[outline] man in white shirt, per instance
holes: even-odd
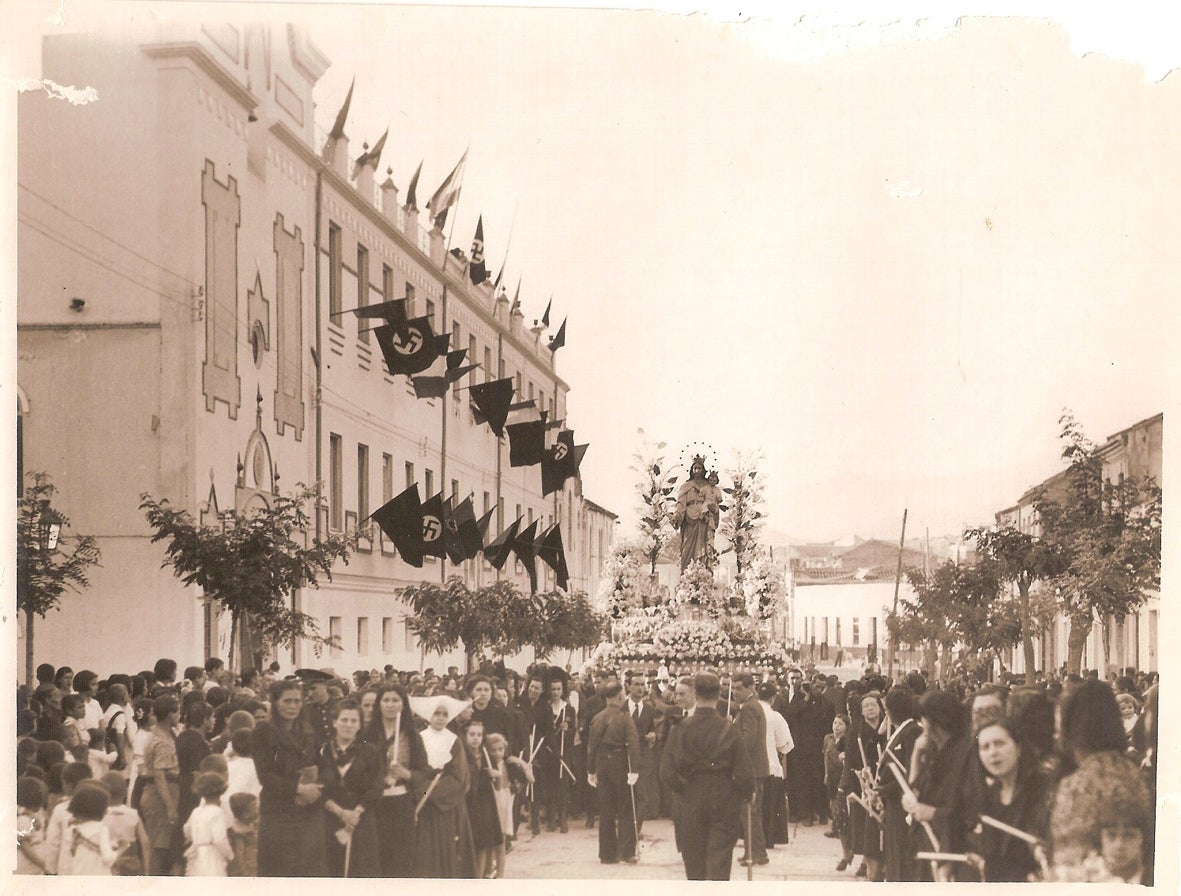
[[[84,715],[81,721],[83,729],[90,730],[102,727],[103,715],[102,707],[95,698],[97,687],[97,674],[89,670],[83,670],[75,674],[73,681],[74,691],[84,697]]]
[[[766,716],[766,740],[770,774],[764,782],[764,798],[761,805],[764,834],[768,848],[788,841],[788,830],[785,806],[785,785],[784,770],[786,757],[795,747],[786,718],[772,707],[771,701],[776,695],[776,689],[773,683],[763,682],[757,686],[757,696]]]
[[[129,770],[134,762],[133,739],[137,728],[132,717],[134,713],[128,703],[129,699],[127,687],[120,683],[108,685],[107,694],[110,702],[99,723],[104,741],[109,730],[115,734],[115,740],[124,768]],[[103,746],[99,744],[92,746]]]

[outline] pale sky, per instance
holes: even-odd
[[[837,19],[741,7],[755,21],[728,25],[725,6],[713,17],[666,12],[300,5],[270,16],[303,21],[333,64],[316,89],[318,123],[329,125],[355,74],[357,85],[346,130],[355,153],[391,126],[378,176],[389,166],[402,193],[421,159],[420,205],[470,146],[451,243],[466,250],[482,213],[488,265],[498,271],[512,230],[506,275],[511,291],[520,276],[526,321],[539,317],[552,292],[554,326],[570,317],[557,369],[570,385],[569,420],[590,448],[582,467],[585,495],[622,515],[627,532],[635,518],[630,464],[639,426],[676,456],[688,441],[708,441],[724,464],[738,451],[762,450],[770,525],[796,539],[818,540],[851,534],[896,538],[903,507],[909,509],[909,534],[946,534],[982,522],[1058,469],[1058,415],[1068,406],[1096,440],[1171,406],[1181,309],[1181,75],[1165,76],[1181,51],[1166,40],[1178,31],[1159,15],[1135,17],[1135,3],[1104,20],[1056,9],[1058,21],[932,17],[916,27],[915,4]]]

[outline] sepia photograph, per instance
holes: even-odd
[[[1178,886],[1178,761],[1171,743],[1174,607],[1164,488],[1176,475],[1164,424],[1181,387],[1181,48],[1181,13],[1032,3],[957,8],[931,3],[620,7],[32,0],[15,5],[0,46],[4,83],[4,377],[16,424],[4,448],[15,469],[2,637],[14,679],[16,855],[19,892],[44,893],[35,876],[290,878],[753,883],[1090,883]]]

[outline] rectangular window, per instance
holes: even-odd
[[[523,380],[521,371],[517,371],[515,375],[515,394],[519,397],[523,395],[522,388]]]
[[[338,314],[342,309],[341,303],[342,265],[342,238],[340,226],[330,222],[329,227],[329,308],[330,314]]]
[[[472,364],[478,363],[477,358],[477,342],[475,336],[469,336],[468,344],[467,363]],[[476,384],[476,369],[474,368],[469,374],[468,386]]]
[[[492,353],[491,346],[486,346],[484,349],[484,361],[483,365],[484,371],[484,381],[489,382],[493,379]]]
[[[530,381],[527,385],[528,385],[528,400],[535,400],[534,388],[534,384]]]
[[[390,617],[383,617],[382,622],[382,650],[383,654],[388,654],[392,652],[393,626],[393,619]]]
[[[483,514],[487,514],[491,507],[490,493],[484,490],[483,495]]]
[[[357,251],[357,307],[363,307],[369,305],[369,253],[365,247],[358,244]],[[358,338],[361,342],[368,344],[370,340],[369,328],[371,325],[368,319],[357,316]]]
[[[453,507],[459,503],[459,484],[457,479],[451,479],[451,498]]]
[[[358,520],[365,520],[369,514],[369,451],[368,446],[358,443],[357,450],[357,502]]]
[[[343,650],[341,642],[343,632],[342,629],[342,617],[333,616],[329,618],[329,628],[328,632],[329,638],[332,644],[330,651],[331,656],[338,657],[342,654]]]
[[[527,509],[527,524],[532,524],[534,520],[534,512],[531,507]]]
[[[387,264],[383,263],[382,268],[382,292],[384,301],[390,301],[397,298],[394,294],[394,273],[392,268]]]
[[[341,436],[330,432],[330,481],[329,502],[330,528],[339,532],[343,527],[343,508],[342,504],[343,478],[342,440]]]
[[[522,505],[516,504],[515,520],[522,518]]]
[[[414,464],[410,462],[405,462],[405,486],[407,489],[416,483]]]
[[[418,651],[418,645],[415,636],[411,630],[409,624],[409,620],[404,619],[404,646],[407,651]]]
[[[384,504],[391,500],[393,496],[393,459],[392,455],[383,453],[382,492],[382,500]]]
[[[415,288],[408,280],[404,283],[407,317],[414,317],[414,312],[416,299],[415,292]]]
[[[837,646],[841,646],[841,620],[838,616],[835,621],[835,642]]]
[[[424,494],[421,499],[425,501],[434,495],[433,487],[434,489],[433,471],[427,468],[424,472]]]
[[[854,617],[852,621],[852,646],[859,646],[859,618]]]
[[[506,370],[504,359],[502,358],[498,360],[498,368],[497,379],[504,379]]]
[[[426,306],[425,316],[429,318],[431,324],[432,330],[437,331],[435,317],[435,303],[431,300],[427,299],[425,304]]]
[[[363,656],[369,654],[369,621],[367,617],[358,617],[357,622],[357,654]]]

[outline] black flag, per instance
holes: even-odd
[[[354,76],[344,101],[337,115],[332,128],[329,134],[329,138],[339,138],[344,136],[344,127],[348,114],[355,85],[355,76]]]
[[[417,484],[414,484],[388,502],[372,514],[370,518],[376,521],[385,535],[389,537],[403,560],[412,566],[420,568],[423,566],[423,545],[422,510]]]
[[[483,515],[477,523],[478,530],[478,534],[482,544],[487,535],[488,530],[491,518],[495,512],[495,508],[491,508]]]
[[[520,517],[483,549],[484,556],[493,567],[498,570],[502,569],[511,549],[513,541],[517,535],[521,519]]]
[[[510,377],[474,385],[470,389],[472,400],[494,433],[499,437],[503,435],[503,428],[508,414],[514,391],[514,382]]]
[[[580,477],[580,466],[583,458],[589,446],[589,442],[588,444],[579,445],[575,446],[573,465],[573,471],[572,475],[576,477]]]
[[[444,374],[448,384],[453,384],[472,371],[478,368],[480,364],[471,364],[449,369]]]
[[[510,413],[516,411],[535,407],[536,403],[536,399],[530,399],[520,402],[516,402],[509,405],[508,410]],[[487,422],[487,418],[477,409],[473,409],[473,415],[476,425]]]
[[[558,588],[564,591],[568,590],[569,577],[559,523],[549,529],[543,537],[538,553],[539,558],[555,572]]]
[[[483,537],[474,514],[474,509],[470,497],[463,499],[450,515],[452,525],[449,529],[449,536],[453,538],[456,546],[453,550],[451,543],[448,544],[448,551],[453,563],[459,563],[477,556],[483,547]]]
[[[484,238],[481,215],[478,220],[477,226],[470,253],[469,275],[473,285],[481,285],[488,277],[484,256]]]
[[[547,451],[541,463],[543,496],[560,490],[567,478],[577,475],[573,430],[561,430],[555,445]]]
[[[565,344],[565,340],[566,318],[564,320],[555,336],[549,340],[549,348],[551,352],[555,352]]]
[[[552,305],[552,295],[548,302],[544,313],[541,319],[542,325],[548,328],[550,321],[549,319]]]
[[[511,541],[511,550],[524,565],[529,575],[531,587],[531,591],[536,592],[537,580],[535,559],[536,555],[536,548],[535,544],[538,520],[534,520],[525,530],[519,532],[517,536]]]
[[[423,163],[421,160],[411,180],[408,189],[405,208],[417,210],[416,199],[416,190]]]
[[[506,427],[510,445],[510,466],[517,467],[534,465],[542,462],[545,454],[545,421],[539,421],[511,424]]]
[[[446,394],[448,386],[448,379],[444,376],[421,375],[412,377],[416,398],[425,399],[441,398]]]
[[[447,539],[445,524],[446,520],[446,513],[441,491],[426,501],[422,506],[420,524],[421,529],[424,555],[442,558],[446,555]]]
[[[402,322],[397,325],[389,324],[378,327],[373,331],[384,356],[388,370],[391,375],[422,373],[430,367],[438,356],[437,345],[429,317],[424,316]]]
[[[385,301],[374,305],[361,306],[343,311],[337,314],[352,313],[358,318],[373,319],[380,319],[394,326],[400,325],[406,321],[406,298]]]

